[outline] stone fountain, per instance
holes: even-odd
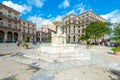
[[[62,32],[62,28],[63,22],[61,21],[54,21],[56,22],[52,22],[57,26],[57,32],[56,34],[52,33],[52,43],[48,45],[42,44],[44,45],[40,45],[40,47],[39,47],[34,51],[28,54],[23,55],[26,57],[37,59],[43,61],[45,61],[49,63],[57,63],[69,61],[74,61],[78,60],[76,61],[83,60],[90,60],[91,58],[90,52],[85,51],[87,50],[82,49],[76,45],[71,44],[67,44],[66,41],[66,33],[64,33]]]

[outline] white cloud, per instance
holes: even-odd
[[[63,16],[58,15],[58,16],[53,20],[58,21],[62,20]]]
[[[33,21],[31,22],[36,23],[36,28],[39,29],[40,29],[41,25],[51,24],[52,23],[52,19],[45,19],[41,17],[36,16],[32,16],[27,19],[31,21]]]
[[[70,4],[68,0],[64,0],[59,6],[59,8],[66,8],[70,6]]]
[[[28,0],[28,3],[32,5],[34,5],[39,8],[41,8],[44,4],[45,0]]]
[[[72,10],[66,13],[66,15],[73,14],[79,14],[88,10],[92,10],[85,5],[86,4],[80,3],[76,5],[75,5]]]
[[[120,22],[120,10],[115,10],[107,14],[101,15],[101,17],[102,17],[109,21],[113,23]]]
[[[53,21],[58,20],[60,20],[64,17],[59,15],[57,17],[49,19],[47,19],[37,16],[32,16],[28,18],[28,20],[34,22],[32,23],[36,23],[37,26],[35,27],[38,29],[40,29],[41,25],[45,25],[52,24]]]
[[[75,14],[75,10],[74,9],[66,13],[66,15],[73,14]]]
[[[23,13],[30,12],[31,11],[31,7],[28,6],[24,4],[22,5],[17,4],[10,1],[3,1],[2,3],[5,5],[10,7],[16,10],[17,11],[21,12],[19,13]]]

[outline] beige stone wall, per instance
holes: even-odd
[[[28,37],[30,42],[32,42],[33,38],[36,42],[36,25],[30,22],[29,22],[22,20],[20,21],[21,25],[21,32],[24,37],[26,37]],[[23,37],[21,38],[22,40],[23,38]]]
[[[86,27],[88,23],[89,25],[90,22],[97,21],[107,22],[107,21],[93,12],[92,11],[88,11],[86,12],[85,12],[81,14],[77,15],[71,14],[63,18],[63,25],[64,23],[63,28],[64,32],[67,33],[67,40],[69,40],[71,44],[72,43],[78,43],[79,41],[78,40],[79,38],[82,34],[82,29]],[[70,38],[71,39],[68,38],[69,36]]]
[[[12,41],[12,42],[16,40],[15,37],[16,39],[15,34],[16,32],[18,36],[17,40],[20,40],[20,28],[19,23],[20,25],[19,21],[19,17],[20,13],[11,8],[8,7],[4,5],[0,4],[0,19],[1,17],[0,23],[3,23],[3,25],[1,25],[0,30],[1,31],[5,32],[4,33],[4,42],[8,41],[8,40]],[[11,34],[11,36],[9,36],[8,32],[12,33]],[[11,37],[10,39],[8,38]]]
[[[42,25],[41,28],[42,32],[48,33],[48,29],[55,31],[56,31],[56,26],[53,24],[50,24],[46,25]]]

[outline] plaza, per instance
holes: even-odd
[[[91,52],[92,52],[92,59],[94,60],[89,61],[85,60],[81,60],[81,62],[67,63],[63,62],[63,63],[58,64],[59,68],[55,70],[50,66],[53,66],[53,63],[49,63],[35,59],[32,59],[21,56],[24,54],[21,52],[26,52],[30,53],[31,51],[35,51],[37,47],[39,47],[42,44],[39,44],[36,46],[30,43],[29,44],[30,49],[25,49],[21,47],[23,46],[17,47],[15,43],[8,43],[10,44],[2,43],[4,44],[0,44],[1,48],[0,46],[0,79],[3,80],[9,80],[10,78],[14,80],[22,80],[20,79],[29,80],[66,80],[72,79],[75,80],[81,80],[79,79],[86,80],[96,80],[100,79],[107,80],[113,79],[118,80],[120,79],[119,69],[120,71],[120,58],[117,56],[113,55],[110,47],[100,46],[93,46],[92,49],[85,49],[87,50]],[[76,45],[81,48],[86,48],[85,45]],[[70,65],[74,65],[74,67],[70,67]],[[9,68],[7,68],[7,65],[9,65]],[[29,69],[30,65],[32,67]],[[13,47],[8,47],[11,46]],[[76,63],[76,67],[75,65]],[[78,64],[80,65],[77,65]]]
[[[120,80],[120,16],[119,0],[115,5],[115,0],[107,1],[102,1],[93,0],[95,1],[83,0],[85,1],[80,0],[74,1],[76,0],[59,0],[61,1],[55,0],[24,0],[26,1],[20,0],[21,1],[13,0],[2,0],[0,3],[0,80]]]

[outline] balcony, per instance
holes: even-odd
[[[28,32],[30,31],[27,32],[23,31],[22,34],[25,35],[33,35],[35,34]]]
[[[2,12],[0,12],[0,16],[5,17],[3,18],[8,18],[8,19],[16,21],[16,20],[19,21],[19,18],[18,18],[14,16],[8,15]]]
[[[0,26],[3,26],[3,22],[0,22]]]

